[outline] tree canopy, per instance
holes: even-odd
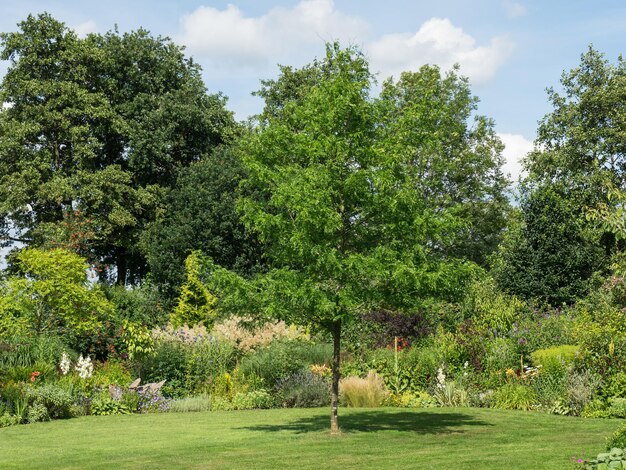
[[[145,272],[145,259],[138,249],[139,237],[148,222],[152,220],[166,190],[174,182],[179,169],[199,160],[217,146],[229,141],[236,132],[232,114],[224,109],[224,97],[208,94],[201,79],[199,67],[166,37],[152,37],[145,29],[123,34],[115,31],[78,38],[74,32],[47,14],[29,17],[19,25],[20,31],[0,34],[0,56],[11,64],[0,86],[0,100],[5,104],[0,116],[0,220],[4,245],[17,239],[32,245],[58,244],[66,242],[68,218],[79,211],[84,232],[92,235],[84,240],[83,253],[96,263],[114,266],[107,273],[116,275],[119,283],[131,281]]]
[[[357,49],[328,45],[326,57],[299,71],[283,68],[278,80],[265,82],[261,95],[271,97],[254,133],[240,147],[247,175],[242,184],[247,191],[240,201],[244,224],[263,241],[270,270],[248,282],[216,267],[213,276],[220,309],[245,305],[273,315],[320,327],[331,333],[334,343],[332,429],[337,431],[337,406],[341,326],[376,307],[394,310],[414,307],[429,298],[459,298],[466,282],[479,268],[453,249],[460,233],[472,224],[463,211],[463,204],[477,194],[486,201],[485,183],[472,184],[473,175],[455,175],[444,161],[454,157],[460,162],[475,159],[484,162],[477,173],[489,168],[498,180],[500,142],[489,129],[490,122],[479,117],[477,130],[469,132],[466,121],[475,103],[474,99],[452,99],[465,93],[467,84],[452,72],[444,78],[436,67],[426,67],[418,72],[404,74],[398,83],[386,82],[381,99],[371,97],[373,79],[366,60]],[[447,117],[459,124],[459,132],[447,134],[443,129]],[[435,99],[427,91],[444,90]],[[242,302],[242,295],[256,300]],[[465,174],[474,166],[468,161]],[[432,200],[439,196],[444,205]]]

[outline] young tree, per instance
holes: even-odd
[[[326,57],[299,71],[285,68],[278,80],[265,82],[260,95],[271,98],[255,132],[242,146],[243,160],[248,174],[242,185],[249,191],[240,201],[244,224],[266,244],[269,271],[247,281],[231,272],[213,266],[211,283],[218,300],[217,309],[236,311],[257,311],[325,329],[333,338],[333,353],[331,399],[331,431],[339,431],[337,412],[342,327],[348,322],[357,321],[362,313],[376,309],[400,310],[413,308],[429,298],[459,299],[465,283],[478,269],[475,264],[458,257],[450,250],[461,227],[468,225],[454,203],[438,207],[423,190],[424,167],[415,163],[422,149],[419,137],[398,143],[400,131],[415,132],[415,128],[426,124],[416,112],[419,106],[399,106],[400,101],[387,98],[375,99],[370,96],[373,79],[364,56],[354,48],[342,49],[335,44],[327,46]],[[468,139],[468,133],[463,132],[424,158],[445,159],[457,154],[454,147],[469,149],[458,142]],[[493,147],[489,155],[496,158],[500,145],[494,137],[480,141],[481,145]],[[402,76],[404,81],[418,80],[424,74],[437,81],[428,70]],[[423,131],[422,138],[428,138],[436,120]],[[443,98],[436,105],[442,108],[452,104]],[[422,100],[417,93],[405,102]],[[439,137],[447,131],[441,127]]]
[[[5,282],[0,284],[0,337],[7,337],[25,335],[56,334],[71,338],[77,334],[92,332],[106,319],[112,316],[114,308],[99,288],[89,284],[87,276],[88,265],[85,260],[76,254],[63,249],[47,250],[28,248],[21,251],[13,261],[16,274],[9,276]]]
[[[0,223],[0,236],[5,243],[17,238],[29,245],[40,246],[56,242],[68,215],[78,210],[90,222],[84,231],[92,234],[86,253],[93,262],[114,266],[118,283],[132,282],[145,271],[145,259],[138,249],[138,240],[147,223],[153,219],[163,196],[174,181],[178,170],[199,159],[232,137],[235,127],[232,115],[224,109],[224,98],[206,93],[197,64],[184,57],[182,50],[166,38],[151,36],[144,30],[121,34],[115,30],[104,35],[92,34],[83,39],[48,14],[29,17],[19,25],[20,31],[0,34],[1,58],[12,62],[0,86],[0,100],[4,105],[0,115]]]

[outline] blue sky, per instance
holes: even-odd
[[[258,88],[260,79],[276,76],[276,63],[301,65],[324,53],[324,41],[336,40],[361,46],[380,78],[418,67],[424,63],[436,63],[445,68],[460,62],[462,73],[469,76],[474,93],[481,99],[479,112],[494,119],[497,131],[506,145],[507,169],[515,180],[519,170],[518,159],[530,149],[538,120],[550,110],[545,91],[547,86],[557,86],[562,71],[577,66],[580,55],[591,43],[613,61],[623,51],[626,35],[626,3],[617,1],[443,0],[433,1],[305,0],[260,1],[256,0],[206,1],[53,1],[0,1],[0,31],[11,31],[30,13],[48,12],[82,34],[107,31],[117,24],[122,32],[143,27],[158,35],[170,36],[202,65],[205,82],[210,91],[220,91],[229,97],[229,106],[241,120],[260,110],[261,102],[249,94]],[[1,63],[0,74],[5,72],[7,64]]]

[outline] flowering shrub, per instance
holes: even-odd
[[[192,344],[206,340],[210,340],[214,338],[210,335],[204,325],[200,324],[190,327],[186,324],[179,327],[175,327],[170,324],[163,327],[153,329],[151,335],[154,340],[160,342],[176,342],[188,344]]]
[[[93,366],[90,356],[83,357],[81,354],[75,366],[75,369],[78,373],[81,379],[87,379],[92,377],[93,371]]]
[[[304,332],[302,328],[292,325],[288,325],[282,321],[267,322],[255,328],[246,328],[245,323],[251,323],[251,319],[242,317],[232,317],[215,324],[212,332],[218,339],[222,339],[230,341],[235,344],[237,348],[243,352],[248,352],[260,349],[269,345],[274,341],[279,340],[309,340],[309,335]]]
[[[329,386],[323,375],[319,375],[307,370],[301,370],[289,376],[279,380],[275,387],[277,403],[284,407],[296,407],[300,408],[324,406],[330,404],[330,399]]]
[[[59,364],[59,368],[62,374],[63,375],[67,375],[68,373],[71,369],[71,362],[69,358],[69,357],[65,351],[63,351],[60,363]]]
[[[158,392],[154,392],[150,390],[143,390],[145,391],[136,392],[139,398],[137,411],[140,413],[146,413],[167,412],[170,408],[170,400],[164,397]]]

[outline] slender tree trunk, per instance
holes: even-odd
[[[339,383],[340,377],[340,349],[341,327],[341,321],[337,320],[333,322],[332,330],[333,342],[332,382],[331,391],[331,434],[337,434],[341,432],[339,427],[338,420]]]
[[[127,269],[126,256],[125,250],[122,249],[118,250],[116,255],[117,275],[116,284],[124,286],[126,282],[127,273]]]

